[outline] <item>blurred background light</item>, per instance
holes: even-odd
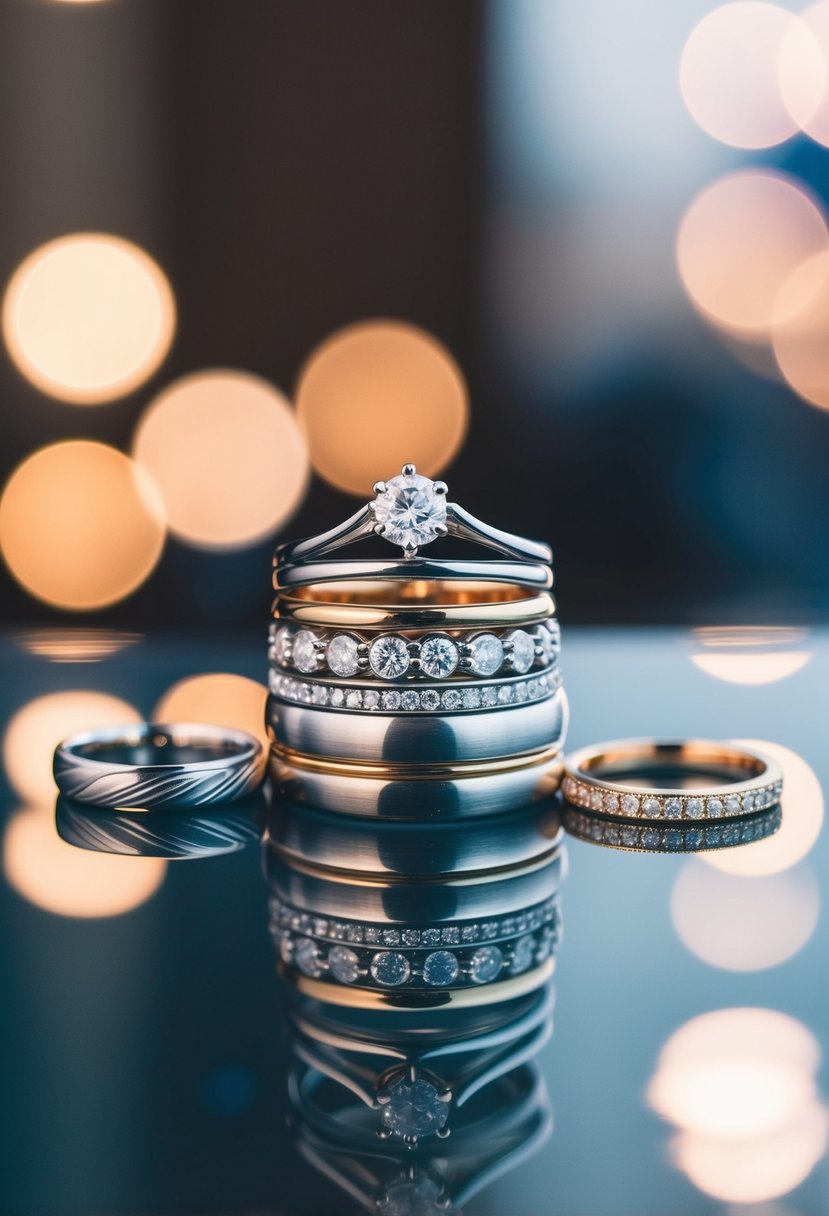
[[[138,711],[126,701],[102,692],[83,690],[49,693],[30,701],[14,714],[4,732],[2,750],[7,779],[17,794],[27,802],[46,805],[52,801],[56,793],[52,772],[52,756],[57,745],[65,738],[77,732],[105,726],[139,723],[142,719]]]
[[[810,939],[818,923],[820,908],[819,890],[813,871],[808,866],[764,877],[741,877],[715,870],[696,858],[685,863],[675,878],[671,895],[671,917],[679,937],[691,952],[710,965],[731,971],[755,971],[777,966],[797,954]]]
[[[655,1111],[680,1127],[705,1135],[738,1139],[763,1134],[788,1122],[817,1094],[814,1078],[807,1072],[778,1061],[735,1057],[730,1059],[698,1060],[687,1066],[680,1065],[658,1071],[648,1089],[648,1102]]]
[[[775,319],[771,335],[774,354],[779,368],[790,387],[803,399],[824,409],[829,408],[829,252],[821,252],[806,260],[794,269],[782,287],[778,301],[779,316]]]
[[[762,876],[781,872],[794,865],[809,853],[820,834],[824,817],[824,801],[821,786],[814,771],[803,758],[787,747],[765,740],[737,740],[762,751],[778,761],[783,770],[782,819],[780,830],[772,837],[745,845],[737,849],[712,851],[703,855],[708,865],[731,874],[749,876]]]
[[[97,918],[116,916],[135,909],[152,897],[162,884],[166,871],[166,862],[160,858],[129,857],[78,849],[64,842],[57,834],[51,809],[44,807],[27,807],[14,813],[6,825],[3,840],[3,869],[8,882],[27,901],[48,912],[66,917]]]
[[[70,403],[82,405],[102,403],[127,394],[146,381],[158,367],[169,350],[175,328],[176,312],[172,289],[158,264],[135,244],[108,234],[87,233],[64,236],[39,247],[23,261],[11,278],[3,304],[3,334],[10,354],[21,373],[43,392]]]
[[[779,627],[703,627],[692,631],[692,636],[704,649],[691,655],[692,662],[708,675],[729,683],[756,685],[771,683],[781,680],[803,669],[813,657],[812,652],[799,647],[808,635],[806,630]]]
[[[368,496],[376,479],[392,477],[406,463],[414,463],[422,474],[435,476],[456,456],[466,435],[468,415],[467,389],[464,378],[453,357],[436,338],[416,326],[389,320],[359,322],[331,335],[312,352],[299,375],[296,397],[298,414],[308,440],[312,464],[318,473],[335,486],[350,493]]]
[[[797,124],[812,140],[829,147],[829,2],[821,0],[799,11],[797,27],[791,26],[783,42],[779,66],[779,82],[782,97]],[[820,57],[820,71],[815,70],[810,50],[808,67],[804,62],[803,29],[807,32]]]
[[[668,1039],[660,1052],[658,1064],[659,1069],[677,1066],[690,1067],[713,1060],[739,1058],[750,1060],[768,1058],[783,1062],[791,1067],[814,1073],[821,1064],[821,1050],[815,1035],[799,1020],[785,1013],[761,1007],[735,1007],[710,1011],[692,1018],[677,1029]]]
[[[153,480],[127,456],[113,448],[97,442],[71,440],[44,447],[23,461],[12,474],[0,497],[0,549],[11,572],[30,593],[59,608],[80,611],[108,606],[130,594],[148,577],[161,556],[165,538],[164,506]]]
[[[680,277],[694,304],[709,320],[728,329],[764,335],[787,318],[781,314],[780,292],[794,270],[806,259],[829,249],[829,234],[822,211],[800,182],[780,173],[754,169],[735,172],[704,188],[690,204],[680,225],[677,243],[677,258]],[[788,315],[795,314],[807,303],[808,295],[798,298],[791,290],[787,296]]]
[[[183,542],[201,548],[226,550],[249,546],[266,538],[288,519],[302,500],[307,486],[309,465],[306,446],[295,415],[284,395],[270,383],[246,372],[218,369],[195,373],[173,383],[151,402],[137,427],[133,448],[136,461],[153,476],[163,495],[170,530]]]
[[[795,134],[799,126],[780,90],[780,63],[784,46],[798,84],[798,97],[804,101],[810,95],[813,110],[824,90],[826,69],[819,44],[805,23],[776,4],[743,0],[714,8],[702,18],[690,35],[682,52],[679,77],[683,99],[694,119],[710,136],[735,147],[755,149],[777,145]]]
[[[144,637],[141,633],[79,628],[75,629],[37,629],[13,634],[15,643],[28,654],[56,663],[86,663],[99,661],[112,656],[137,644]]]
[[[159,701],[153,713],[155,722],[182,722],[205,723],[238,728],[261,739],[267,750],[269,743],[265,728],[265,705],[268,693],[265,686],[254,680],[231,673],[206,673],[182,679],[172,686]]]

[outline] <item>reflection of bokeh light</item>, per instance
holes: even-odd
[[[82,663],[95,662],[112,656],[138,643],[144,635],[110,630],[82,629],[35,629],[15,634],[14,641],[27,653],[55,663]]]
[[[796,1115],[817,1094],[814,1079],[808,1072],[774,1060],[728,1058],[695,1062],[691,1065],[659,1070],[648,1088],[648,1102],[655,1111],[684,1129],[719,1137],[739,1138],[761,1134],[780,1126]]]
[[[231,673],[208,673],[183,679],[168,690],[157,705],[153,717],[156,722],[188,722],[213,724],[241,729],[258,738],[267,746],[268,742],[264,724],[267,689],[257,681]]]
[[[390,477],[409,461],[423,474],[433,476],[455,456],[464,439],[467,423],[467,393],[463,376],[449,352],[431,335],[411,325],[384,320],[359,323],[334,333],[313,352],[301,372],[297,390],[297,410],[308,438],[313,466],[326,480],[351,493],[366,495],[378,477]]]
[[[3,744],[3,760],[9,782],[20,796],[30,802],[46,804],[54,797],[55,788],[52,776],[52,757],[57,744],[74,733],[104,726],[139,723],[142,718],[135,708],[125,701],[101,692],[91,691],[66,691],[47,694],[29,702],[12,717],[6,729]]]
[[[146,579],[161,556],[165,535],[163,503],[149,476],[126,455],[106,445],[87,441],[66,441],[38,450],[19,465],[5,486],[0,504],[0,547],[11,572],[30,593],[58,607],[81,611],[106,606],[126,597]]]
[[[152,475],[163,495],[170,529],[186,542],[203,548],[232,549],[253,544],[274,532],[298,506],[307,485],[308,465],[306,446],[294,414],[284,396],[268,382],[247,373],[228,370],[212,370],[185,377],[161,393],[147,409],[136,433],[133,452],[137,461]]]
[[[795,181],[779,173],[745,170],[723,177],[699,193],[686,212],[678,234],[677,257],[681,280],[694,303],[711,321],[733,330],[763,332],[782,320],[779,299],[781,288],[795,268],[805,259],[825,250],[829,239],[826,223],[817,205]],[[806,302],[791,295],[787,305],[794,312]]]
[[[60,238],[37,249],[23,261],[9,283],[3,306],[3,332],[10,354],[21,372],[42,391],[66,401],[78,404],[101,403],[131,392],[154,372],[168,351],[175,327],[175,307],[171,289],[161,269],[144,251],[129,242],[104,234],[80,234]]]
[[[166,861],[156,858],[136,858],[79,850],[64,842],[57,834],[51,812],[42,807],[29,807],[14,814],[7,825],[3,841],[3,862],[5,875],[11,886],[29,902],[51,913],[71,917],[110,917],[130,911],[145,903],[160,887],[166,872]]]
[[[795,122],[815,141],[829,146],[829,4],[822,0],[800,11],[798,23],[800,31],[805,30],[817,49],[820,65],[817,71],[812,61],[806,66],[803,59],[803,36],[795,27],[789,30],[782,46],[779,67],[779,83],[782,96]]]
[[[680,86],[684,100],[693,117],[706,132],[726,144],[744,148],[769,147],[790,138],[799,127],[782,96],[778,79],[783,42],[793,66],[797,63],[801,92],[811,89],[814,104],[822,92],[825,70],[819,46],[806,25],[778,5],[747,0],[721,5],[705,15],[690,35],[683,51],[680,67]]]
[[[820,784],[812,768],[796,753],[781,745],[763,740],[738,740],[735,742],[756,748],[777,761],[783,769],[782,824],[775,836],[748,844],[736,849],[714,851],[704,854],[705,861],[717,869],[738,875],[759,876],[780,872],[792,866],[809,852],[820,833],[824,816],[824,802]]]
[[[674,1161],[698,1189],[719,1200],[737,1203],[754,1203],[785,1195],[803,1182],[822,1158],[826,1148],[829,1117],[825,1108],[819,1102],[812,1102],[785,1126],[776,1128],[765,1134],[738,1140],[708,1136],[688,1131],[676,1137],[671,1147]]]
[[[806,649],[787,649],[802,643],[808,635],[805,630],[780,627],[751,627],[725,626],[721,627],[703,627],[692,631],[694,638],[705,649],[691,656],[693,663],[707,674],[726,682],[749,685],[768,684],[785,678],[804,668],[814,655]]]
[[[693,1018],[677,1029],[666,1042],[659,1055],[659,1069],[677,1066],[690,1067],[698,1063],[721,1059],[774,1059],[791,1067],[814,1073],[820,1065],[821,1051],[815,1036],[798,1020],[785,1013],[760,1007],[738,1007],[712,1011]]]
[[[708,964],[728,970],[751,971],[776,966],[795,955],[810,939],[817,924],[820,906],[818,886],[810,869],[763,877],[746,878],[722,873],[694,859],[686,862],[675,879],[671,899],[671,915],[677,933],[688,949]]]
[[[780,316],[774,323],[771,334],[774,354],[779,368],[786,381],[802,398],[824,409],[829,409],[829,253],[820,253],[808,259],[795,269],[782,287],[778,301]]]

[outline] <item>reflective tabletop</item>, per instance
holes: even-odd
[[[423,918],[444,924],[434,967],[458,964],[482,977],[496,956],[512,969],[499,1005],[412,1013],[330,1004],[314,980],[322,946],[301,946],[315,933],[345,975],[371,941],[346,904],[309,929],[287,897],[327,900],[326,887],[283,877],[310,848],[329,866],[337,849],[359,848],[374,882],[410,863],[418,841],[408,828],[325,826],[325,816],[280,804],[270,789],[214,814],[100,813],[55,798],[50,756],[60,738],[89,726],[144,719],[217,722],[263,733],[265,638],[158,637],[65,629],[15,634],[0,644],[3,768],[0,970],[0,1213],[4,1216],[74,1216],[209,1212],[421,1216],[450,1211],[499,1216],[739,1216],[823,1216],[829,1208],[829,1078],[822,1056],[829,1038],[829,932],[822,909],[829,861],[821,788],[829,775],[826,739],[829,632],[740,629],[686,631],[569,628],[564,631],[562,663],[571,713],[568,748],[634,735],[751,740],[784,766],[782,816],[766,839],[706,853],[645,854],[559,833],[564,809],[556,803],[518,813],[510,825],[451,824],[430,842],[450,870],[535,847],[526,916],[504,903],[454,944],[451,908]],[[301,959],[305,984],[292,982],[287,964]]]

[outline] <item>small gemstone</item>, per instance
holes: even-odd
[[[383,951],[374,955],[371,961],[370,968],[372,976],[379,984],[390,987],[401,985],[409,979],[411,970],[409,963],[405,956],[397,952]]]
[[[395,946],[400,944],[400,931],[396,929],[385,929],[382,934],[382,941],[384,945]]]
[[[601,790],[597,789],[590,792],[590,805],[591,809],[599,811],[603,809],[603,794]]]
[[[543,626],[539,626],[535,630],[533,635],[540,658],[540,662],[546,665],[550,664],[553,660],[555,654],[554,643],[552,636]]]
[[[512,703],[514,695],[512,686],[508,685],[501,685],[498,689],[497,694],[498,704],[508,704]]]
[[[682,832],[678,829],[674,828],[666,831],[664,839],[664,847],[672,851],[681,848],[683,844],[683,837]]]
[[[742,803],[743,802],[743,811],[751,811],[754,807],[754,797],[752,793],[747,793],[743,795]]]
[[[308,938],[302,938],[296,943],[294,951],[294,960],[299,969],[306,975],[310,977],[317,977],[321,975],[323,968],[322,958],[320,949],[314,941]]]
[[[449,926],[442,929],[441,934],[441,941],[445,944],[457,945],[460,941],[460,934],[457,926]]]
[[[608,813],[616,813],[619,809],[619,796],[614,793],[608,793],[604,795],[603,806],[604,811]]]
[[[664,805],[666,818],[675,819],[681,817],[682,809],[681,800],[676,797],[665,799]]]
[[[480,690],[473,688],[468,688],[463,690],[462,696],[463,706],[466,709],[476,709],[480,707],[481,703],[481,694]]]
[[[368,944],[377,944],[380,940],[380,931],[378,927],[367,926],[364,932],[365,942]]]
[[[724,845],[736,845],[739,841],[739,827],[736,825],[728,825],[723,831],[722,840]]]
[[[293,663],[299,670],[307,674],[317,669],[318,659],[315,634],[308,630],[302,630],[293,638]]]
[[[633,815],[638,814],[640,801],[638,796],[630,794],[624,794],[621,799],[621,805],[623,813],[627,815]]]
[[[685,804],[685,813],[688,819],[698,819],[702,817],[703,811],[703,803],[701,798],[687,798]]]
[[[394,711],[399,710],[401,706],[401,694],[395,690],[383,692],[381,696],[381,704],[383,709]]]
[[[386,482],[385,490],[375,498],[374,517],[384,527],[383,536],[393,544],[411,550],[430,543],[444,531],[446,516],[446,495],[435,491],[435,482],[426,477],[413,473],[396,476]]]
[[[529,671],[535,660],[535,643],[530,634],[523,630],[519,629],[509,634],[506,641],[512,643],[510,658],[511,665],[514,671],[520,674],[524,674]]]
[[[403,638],[393,635],[379,637],[374,640],[369,648],[369,663],[375,674],[384,679],[398,679],[406,673],[410,664],[410,657],[407,644]]]
[[[620,826],[616,824],[609,824],[606,829],[605,834],[605,839],[608,844],[617,845],[620,843]]]
[[[484,939],[490,939],[495,938],[498,934],[498,926],[497,922],[485,922],[481,928],[481,934]]]
[[[302,702],[308,704],[312,703],[313,695],[313,690],[312,685],[304,682],[299,686],[299,697]]]
[[[516,934],[516,922],[514,917],[507,917],[502,920],[501,925],[501,931],[504,936],[510,936]]]
[[[709,818],[718,818],[722,816],[724,808],[722,800],[719,798],[709,797],[706,802],[707,812]]]
[[[401,705],[404,710],[409,711],[413,711],[419,709],[420,705],[420,694],[413,690],[406,690],[401,697]]]
[[[342,707],[345,702],[345,693],[343,689],[335,688],[330,691],[329,700],[330,707]]]
[[[480,984],[491,982],[496,979],[501,970],[503,963],[503,953],[497,946],[489,945],[481,947],[473,953],[469,962],[469,976],[473,983]]]
[[[433,1084],[421,1078],[410,1083],[401,1077],[390,1089],[387,1102],[382,1106],[382,1122],[387,1131],[411,1141],[441,1131],[447,1122],[449,1111],[448,1102],[440,1098]],[[409,1205],[397,1207],[400,1215],[424,1211],[420,1198],[416,1196],[417,1207]]]
[[[347,928],[349,927],[341,922],[331,922],[329,936],[336,940],[345,940],[347,935]]]
[[[661,839],[661,835],[659,831],[655,829],[647,829],[642,834],[642,843],[645,847],[653,849],[659,847]]]
[[[621,828],[620,837],[621,844],[631,847],[636,845],[638,838],[638,828],[628,826]]]
[[[453,674],[459,663],[459,651],[457,646],[450,638],[440,635],[434,635],[424,639],[420,646],[420,669],[429,677],[439,679],[445,678]]]
[[[706,843],[710,846],[718,846],[720,842],[722,833],[722,828],[718,826],[716,827],[708,827],[706,830]]]
[[[328,702],[328,689],[323,685],[315,685],[312,689],[312,704],[319,705],[325,706]]]
[[[456,689],[451,689],[444,691],[441,698],[443,706],[446,710],[453,711],[460,709],[462,705],[462,700],[461,693]]]
[[[516,701],[521,702],[527,701],[529,694],[527,681],[523,681],[514,686]]]
[[[469,646],[470,667],[475,674],[483,676],[491,675],[498,671],[504,660],[504,648],[500,639],[490,632],[479,635],[472,640]]]
[[[325,918],[313,918],[312,927],[313,925],[313,933],[317,936],[326,937],[328,930],[328,922]]]
[[[361,927],[357,925],[349,925],[347,929],[347,941],[355,943],[361,943],[363,939],[363,931]]]
[[[440,695],[435,689],[426,689],[420,695],[420,703],[422,708],[426,710],[433,711],[440,707],[441,699]]]
[[[339,981],[345,983],[354,983],[359,977],[360,970],[359,965],[359,958],[356,952],[344,946],[336,946],[331,948],[328,954],[328,963],[331,974]]]
[[[741,809],[740,797],[736,795],[731,795],[726,798],[725,803],[725,809],[728,814],[739,814]]]
[[[379,708],[380,702],[380,694],[375,690],[365,690],[363,693],[363,698],[362,700],[363,708],[371,710]]]
[[[424,962],[423,969],[423,977],[426,983],[433,986],[446,986],[452,983],[457,979],[460,969],[457,957],[451,951],[439,950],[428,955]]]
[[[689,830],[686,834],[685,839],[685,848],[694,850],[699,849],[703,842],[703,834],[702,830],[694,828]]]
[[[420,931],[416,929],[405,929],[402,934],[402,940],[404,945],[412,947],[420,946]]]
[[[358,709],[362,707],[363,699],[363,693],[359,690],[352,690],[347,693],[345,701],[347,709]]]
[[[485,707],[491,707],[496,705],[498,698],[496,689],[492,687],[487,687],[482,690],[481,695],[482,705]]]
[[[358,648],[359,644],[355,638],[344,634],[337,634],[328,645],[326,653],[326,658],[329,669],[338,676],[349,677],[355,675],[359,668],[358,657]]]
[[[531,680],[527,683],[528,696],[532,699],[537,699],[546,689],[546,680],[535,678]]]
[[[511,969],[514,974],[518,974],[528,969],[533,960],[535,945],[535,940],[532,935],[528,934],[521,938],[515,943],[511,964]]]
[[[274,644],[274,657],[277,663],[284,665],[286,661],[287,657],[289,638],[289,631],[286,629],[280,629],[276,636]]]
[[[647,818],[657,818],[661,816],[661,805],[657,797],[650,796],[643,799],[641,805],[641,814]]]
[[[421,941],[424,946],[428,946],[439,945],[441,938],[441,933],[439,929],[435,928],[430,928],[421,931]]]

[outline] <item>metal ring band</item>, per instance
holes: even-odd
[[[719,819],[764,809],[778,803],[782,788],[782,771],[777,762],[755,751],[732,744],[692,739],[678,740],[637,739],[594,745],[565,756],[565,777],[561,786],[564,797],[572,805],[625,818],[652,820],[688,820]],[[666,773],[675,779],[664,783]]]
[[[702,823],[685,822],[667,826],[654,822],[644,824],[587,813],[566,807],[564,813],[564,829],[574,837],[604,847],[625,851],[659,853],[687,853],[734,847],[772,836],[779,830],[782,820],[782,810],[778,804],[768,810],[739,819]]]
[[[562,690],[547,699],[510,708],[455,714],[425,714],[414,718],[384,714],[356,714],[296,705],[269,696],[266,709],[266,721],[271,738],[282,747],[305,755],[336,760],[382,762],[399,767],[401,777],[408,767],[491,760],[540,753],[563,743],[568,719],[566,699]]]
[[[415,558],[401,561],[364,560],[304,561],[275,568],[273,576],[273,587],[277,592],[292,591],[300,587],[349,581],[372,579],[392,581],[408,581],[467,580],[514,584],[530,589],[534,588],[548,590],[553,586],[553,571],[548,565],[529,562],[504,560],[486,561],[465,559],[441,560]]]
[[[121,727],[112,727],[76,734],[57,746],[52,767],[58,789],[66,796],[85,804],[112,808],[191,808],[230,802],[256,789],[263,781],[266,758],[262,743],[244,731],[197,724],[164,724],[145,723]]]
[[[348,767],[301,761],[301,757],[282,758],[272,749],[270,763],[271,776],[279,794],[304,805],[347,815],[371,817],[386,820],[449,821],[495,815],[526,807],[555,793],[560,781],[563,765],[556,748],[528,761],[524,757],[511,764],[500,762],[490,766],[471,766],[470,775],[457,776],[457,766],[442,776],[410,776],[399,780],[356,764],[351,772]]]
[[[274,617],[311,628],[317,626],[336,629],[379,630],[475,629],[528,627],[542,623],[555,615],[555,601],[548,592],[530,593],[522,585],[446,580],[440,582],[419,580],[404,584],[376,580],[324,585],[309,585],[292,594],[280,593],[273,605]]]

